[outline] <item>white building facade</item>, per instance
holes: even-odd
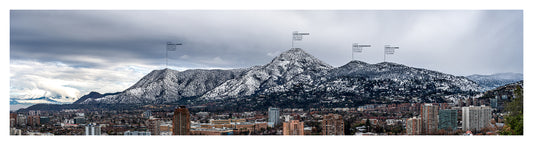
[[[487,106],[481,105],[483,106],[475,106],[463,107],[462,110],[462,121],[463,119],[462,128],[465,131],[471,130],[469,131],[479,131],[483,128],[489,125],[492,118],[492,108]]]

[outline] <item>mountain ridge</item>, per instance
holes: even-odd
[[[97,103],[111,104],[115,103],[124,104],[198,103],[211,101],[236,100],[260,95],[267,96],[274,94],[299,94],[303,96],[310,96],[306,99],[321,102],[329,102],[324,97],[334,98],[338,96],[348,95],[353,99],[360,100],[382,98],[387,98],[399,101],[413,101],[413,98],[422,97],[421,99],[414,99],[414,101],[433,101],[437,100],[444,101],[438,96],[451,95],[460,93],[480,91],[479,85],[465,77],[452,75],[426,69],[410,67],[405,65],[389,62],[384,62],[373,64],[355,60],[339,67],[334,67],[318,59],[299,48],[293,48],[280,54],[267,64],[248,68],[224,70],[204,70],[200,69],[181,71],[166,69],[152,71],[126,90],[118,93],[92,97],[85,97],[85,100],[78,100],[75,104],[92,104]],[[301,100],[306,98],[295,97]]]
[[[481,75],[477,74],[466,76],[469,79],[479,84],[482,88],[481,90],[484,91],[490,90],[507,84],[516,82],[522,80],[523,80],[523,74],[521,73],[513,73],[507,72],[509,73],[499,73],[488,75]]]
[[[213,98],[218,99],[222,99],[229,96],[245,95],[251,95],[258,92],[255,91],[275,92],[289,90],[291,85],[296,82],[292,80],[301,79],[313,82],[310,78],[311,78],[324,73],[333,67],[327,64],[298,48],[294,48],[282,53],[276,57],[269,63],[265,65],[254,67],[248,71],[240,78],[228,81],[213,90],[208,92],[201,97],[203,99],[209,99]]]
[[[104,96],[104,97],[93,99],[89,99],[77,103],[82,104],[87,104],[93,102],[97,102],[104,101],[108,103],[154,103],[174,102],[186,97],[192,97],[200,95],[224,82],[225,80],[237,77],[247,69],[242,69],[222,70],[218,69],[210,70],[206,70],[196,69],[183,71],[181,72],[173,70],[166,68],[168,69],[156,70],[149,73],[136,83],[127,89],[117,94]]]

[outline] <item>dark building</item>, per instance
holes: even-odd
[[[41,124],[45,124],[49,122],[50,122],[50,118],[47,116],[41,116],[40,118],[40,122]]]
[[[189,135],[190,133],[190,114],[188,110],[185,106],[180,106],[179,108],[175,109],[173,119],[173,135]]]
[[[492,108],[496,108],[497,110],[498,106],[498,99],[496,96],[494,99],[490,99],[490,105]]]
[[[85,124],[86,123],[86,119],[83,117],[75,117],[74,120],[74,124]]]
[[[439,120],[438,125],[440,130],[441,129],[449,131],[455,131],[457,128],[458,115],[458,111],[453,109],[447,109],[443,110],[439,110]]]
[[[14,127],[17,123],[17,119],[16,121],[17,117],[17,114],[15,113],[10,113],[10,127]]]

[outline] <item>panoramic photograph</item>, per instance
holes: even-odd
[[[252,136],[481,136],[523,135],[524,10],[9,10],[9,136],[225,136],[229,135]]]

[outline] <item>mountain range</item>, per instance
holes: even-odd
[[[316,58],[299,48],[292,48],[276,57],[268,64],[241,69],[219,70],[205,70],[199,69],[182,71],[182,72],[169,69],[155,70],[145,76],[131,87],[121,92],[106,94],[101,94],[93,92],[80,98],[75,104],[170,104],[174,103],[192,105],[196,105],[217,102],[221,104],[251,105],[256,104],[260,105],[285,106],[291,105],[310,106],[323,105],[344,106],[371,101],[398,102],[446,102],[450,96],[457,96],[477,93],[483,90],[478,84],[466,77],[447,74],[435,71],[411,67],[390,62],[385,62],[374,64],[370,64],[360,61],[352,61],[340,67],[334,67]]]
[[[498,74],[486,75],[479,75],[477,74],[468,76],[466,77],[470,79],[477,83],[481,86],[481,91],[485,91],[497,88],[498,87],[508,84],[517,82],[523,80],[523,74],[519,73],[496,73]]]

